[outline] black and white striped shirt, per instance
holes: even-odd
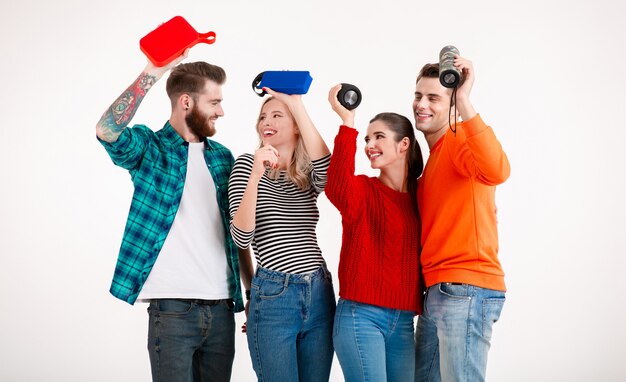
[[[316,203],[318,195],[324,190],[327,178],[326,174],[330,161],[331,154],[312,162],[313,166],[310,174],[311,186],[307,191],[299,190],[289,179],[283,170],[277,180],[269,179],[267,169],[259,182],[256,209],[255,231],[249,232],[243,231],[232,225],[232,218],[238,210],[242,198],[253,166],[254,156],[250,154],[243,154],[235,161],[229,181],[229,197],[231,220],[230,230],[234,241],[239,248],[246,248],[251,244],[256,257],[257,265],[272,270],[288,273],[302,274],[314,271],[324,262],[316,237],[316,226],[319,219],[319,213]]]

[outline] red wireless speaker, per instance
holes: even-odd
[[[199,33],[181,16],[175,16],[170,20],[160,25],[154,30],[149,33],[140,40],[140,47],[142,51],[150,60],[155,66],[164,66],[183,54],[185,50],[199,43],[214,44],[216,37],[215,32]]]

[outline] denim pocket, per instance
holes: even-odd
[[[189,302],[173,299],[162,299],[154,303],[151,303],[152,310],[155,313],[162,316],[180,316],[188,314],[192,309],[192,304]],[[154,308],[152,306],[154,304]]]
[[[470,299],[468,288],[468,284],[444,283],[439,283],[439,292],[444,295],[451,298],[458,299],[466,300]]]
[[[264,299],[269,299],[276,298],[282,295],[286,292],[287,288],[284,280],[262,279],[259,284],[258,290],[258,294],[259,298]]]
[[[331,286],[333,286],[333,282],[332,275],[330,272],[326,271],[324,274],[324,278],[328,283]]]
[[[487,298],[483,300],[483,312],[482,333],[483,337],[490,341],[492,334],[492,329],[493,325],[497,322],[501,314],[505,300],[505,297],[499,298]]]
[[[226,299],[222,302],[226,305],[228,311],[231,312],[235,311],[234,310],[234,301],[231,299]]]

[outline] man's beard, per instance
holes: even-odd
[[[185,120],[192,133],[201,139],[213,136],[216,132],[215,128],[210,125],[209,119],[207,115],[202,113],[196,105],[194,105],[191,111],[185,118]]]

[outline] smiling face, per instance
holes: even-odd
[[[272,98],[265,103],[262,108],[258,120],[257,127],[257,131],[262,141],[263,145],[271,145],[276,148],[282,145],[289,145],[294,149],[298,139],[298,129],[294,120],[286,105],[282,102]]]
[[[425,137],[443,135],[448,127],[450,116],[450,103],[451,91],[440,84],[438,78],[422,77],[416,85],[415,97],[412,105],[414,114],[416,129],[424,133]]]
[[[381,169],[391,165],[397,165],[399,160],[404,165],[406,160],[404,154],[406,147],[403,149],[403,141],[397,142],[395,134],[384,122],[378,120],[369,124],[367,130],[367,134],[365,138],[365,153],[368,158],[373,169]]]
[[[211,137],[216,133],[215,124],[216,120],[224,114],[221,104],[222,98],[221,86],[211,80],[207,80],[202,92],[196,95],[193,99],[193,105],[191,110],[185,117],[185,121],[191,132],[199,138]]]

